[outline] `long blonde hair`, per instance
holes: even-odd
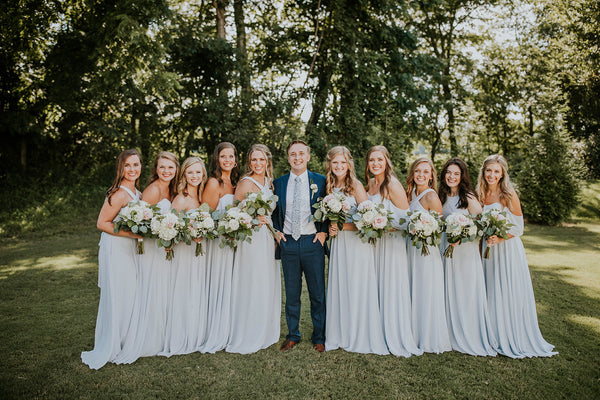
[[[199,163],[201,167],[202,176],[201,181],[197,188],[197,193],[199,202],[201,199],[201,194],[206,183],[208,179],[206,168],[204,162],[198,157],[193,156],[187,158],[183,163],[180,169],[177,181],[177,190],[179,194],[183,194],[184,196],[188,196],[187,186],[188,184],[185,175],[187,169],[194,164]]]
[[[417,166],[422,163],[428,163],[431,169],[432,176],[428,183],[428,186],[435,191],[437,186],[437,172],[433,163],[429,158],[425,157],[420,157],[413,162],[410,167],[408,172],[406,190],[407,197],[409,202],[412,198],[412,192],[415,187],[414,178],[415,171]]]
[[[358,180],[355,172],[355,168],[352,155],[347,147],[343,146],[335,146],[328,151],[326,158],[326,172],[327,170],[326,178],[327,182],[326,187],[326,193],[332,193],[335,186],[336,178],[331,169],[331,161],[338,155],[343,155],[346,160],[348,166],[348,170],[344,179],[344,187],[342,188],[342,192],[348,195],[353,195],[355,191],[355,185]]]
[[[394,169],[389,152],[385,146],[381,145],[377,145],[370,148],[367,153],[366,157],[365,168],[365,179],[367,186],[367,191],[369,190],[371,175],[369,168],[369,158],[372,153],[378,151],[382,153],[385,159],[386,163],[384,174],[384,178],[380,186],[379,191],[383,199],[384,198],[389,198],[389,192],[388,187],[393,177],[397,178],[394,172]]]
[[[162,151],[158,153],[152,168],[151,175],[149,181],[149,185],[158,179],[158,171],[157,173],[158,162],[161,158],[169,160],[173,162],[176,166],[175,177],[179,175],[180,166],[178,157],[174,153],[166,151]],[[169,183],[169,194],[171,200],[175,197],[177,190],[177,179],[172,179]]]
[[[485,169],[489,164],[496,163],[500,165],[502,170],[502,176],[499,181],[498,185],[500,202],[505,206],[509,206],[512,198],[512,192],[514,191],[514,187],[511,182],[508,172],[508,165],[506,159],[501,155],[495,154],[487,157],[484,161],[479,173],[476,192],[480,202],[484,204],[485,197],[489,189],[489,185],[485,179]]]
[[[251,167],[251,156],[254,151],[258,151],[262,152],[265,156],[267,160],[267,165],[265,171],[265,176],[270,185],[273,179],[273,170],[272,155],[269,149],[266,145],[260,144],[255,144],[248,150],[244,173],[244,177],[253,175],[253,171]]]

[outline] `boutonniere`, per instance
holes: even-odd
[[[312,179],[310,181],[311,199],[312,201],[312,197],[318,192],[318,186],[314,183]]]

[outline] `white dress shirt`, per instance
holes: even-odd
[[[310,202],[310,197],[311,193],[307,170],[298,177],[302,180],[299,183],[300,187],[301,211],[301,235],[315,234],[317,231],[314,223],[311,218],[312,212]],[[286,199],[286,210],[283,229],[283,233],[291,235],[292,233],[292,219],[294,203],[294,189],[296,184],[295,180],[297,176],[294,173],[290,172],[287,186]]]

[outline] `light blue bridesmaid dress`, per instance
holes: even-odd
[[[426,256],[421,256],[421,250],[413,246],[408,238],[406,245],[409,262],[409,269],[411,289],[412,315],[412,326],[414,338],[419,348],[424,352],[441,353],[452,349],[450,341],[445,308],[444,279],[443,267],[440,252],[438,247],[429,246],[430,255]],[[420,203],[420,199],[427,193],[434,190],[428,188],[418,196],[413,192],[409,210],[428,212]]]
[[[138,255],[138,282],[133,312],[128,335],[122,350],[116,358],[115,363],[132,363],[140,357],[154,356],[163,351],[168,311],[170,310],[169,297],[170,276],[172,267],[172,261],[166,259],[166,252],[164,248],[157,245],[155,240],[146,240],[144,254]],[[170,212],[171,204],[169,200],[165,198],[156,204],[163,215]]]
[[[134,306],[134,300],[136,291],[137,267],[136,244],[132,238],[117,236],[102,232],[99,244],[98,264],[99,262],[98,283],[100,290],[100,297],[95,332],[95,343],[93,351],[81,352],[81,360],[92,369],[99,369],[109,361],[113,362],[120,351],[127,336]],[[140,199],[140,192],[136,190],[135,194],[125,187],[121,186],[135,202]]]
[[[171,269],[171,275],[169,295],[169,309],[165,335],[165,346],[160,355],[169,356],[179,354],[186,354],[196,351],[199,343],[203,343],[205,339],[207,323],[208,303],[208,288],[206,280],[207,270],[206,240],[202,241],[204,254],[195,255],[196,243],[189,245],[182,243],[177,244],[174,249],[175,253]],[[189,214],[196,210],[188,210]]]
[[[494,348],[496,341],[490,329],[484,278],[482,265],[478,247],[478,240],[471,242],[466,242],[455,246],[453,258],[443,257],[446,304],[446,312],[450,334],[450,339],[453,350],[473,355],[496,356]],[[468,210],[464,208],[458,208],[459,196],[449,196],[443,206],[443,217],[445,218],[454,213],[468,214]],[[449,245],[444,232],[440,249],[442,253]]]
[[[340,348],[350,352],[382,354],[389,354],[383,332],[383,325],[378,302],[377,279],[375,268],[375,247],[371,244],[362,242],[356,231],[345,231],[341,230],[331,241],[331,253],[329,261],[328,281],[326,303],[326,320],[325,347],[327,351],[334,350]],[[353,203],[350,213],[354,213],[356,209],[356,200],[350,195],[349,200]],[[347,222],[353,222],[350,218]]]
[[[515,226],[511,228],[510,232],[514,237],[491,247],[488,259],[483,259],[484,273],[487,291],[487,297],[491,328],[498,341],[497,351],[501,354],[513,358],[519,358],[539,356],[551,356],[558,353],[553,351],[554,346],[545,341],[539,329],[533,289],[524,247],[520,238],[523,232],[523,217],[512,214],[508,208],[498,203],[484,205],[484,211],[492,209],[505,210],[510,220]],[[487,246],[485,240],[483,244],[483,252]]]
[[[375,267],[378,285],[379,308],[381,313],[385,340],[389,352],[397,356],[409,357],[413,355],[419,355],[423,353],[417,346],[413,336],[412,328],[411,307],[408,262],[404,238],[397,232],[390,232],[385,234],[376,242],[375,251]],[[369,195],[370,200],[377,204],[382,203],[386,210],[393,212],[392,226],[396,229],[402,228],[398,222],[400,218],[406,218],[406,210],[402,210],[396,207],[390,199],[382,198],[381,194]]]
[[[226,348],[226,352],[246,354],[252,353],[270,346],[278,342],[280,335],[281,297],[281,275],[278,264],[274,257],[275,249],[275,242],[267,227],[263,225],[258,232],[253,233],[251,243],[245,241],[239,244],[235,256],[232,277],[231,302],[231,322],[229,334],[229,341]],[[241,179],[251,180],[260,190],[263,195],[269,196],[273,194],[267,181],[263,186],[249,176]]]
[[[207,258],[206,279],[208,290],[207,328],[205,339],[202,343],[198,343],[197,350],[204,353],[213,353],[225,349],[229,339],[231,316],[231,295],[232,273],[234,258],[234,251],[229,247],[219,248],[220,238],[218,238],[207,243]],[[225,212],[228,205],[232,205],[234,200],[234,194],[226,194],[220,198],[215,211]]]

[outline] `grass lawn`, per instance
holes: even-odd
[[[225,398],[239,399],[352,398],[448,398],[591,399],[600,397],[600,220],[588,219],[560,227],[527,226],[524,237],[536,297],[540,328],[546,340],[555,345],[559,354],[551,358],[515,360],[504,357],[475,357],[453,352],[405,358],[347,353],[341,350],[318,354],[307,339],[288,353],[280,353],[277,345],[251,355],[197,353],[184,356],[143,358],[131,365],[108,365],[97,371],[91,370],[79,360],[81,351],[92,349],[99,294],[97,283],[97,244],[100,233],[94,228],[96,211],[88,213],[76,211],[73,220],[64,222],[57,218],[32,230],[24,230],[14,237],[0,238],[0,399],[25,398]],[[308,297],[304,291],[301,327],[304,338],[310,337],[311,328]],[[14,230],[4,219],[0,219],[0,229]],[[282,339],[287,330],[282,314]],[[36,212],[22,213],[25,220]]]

